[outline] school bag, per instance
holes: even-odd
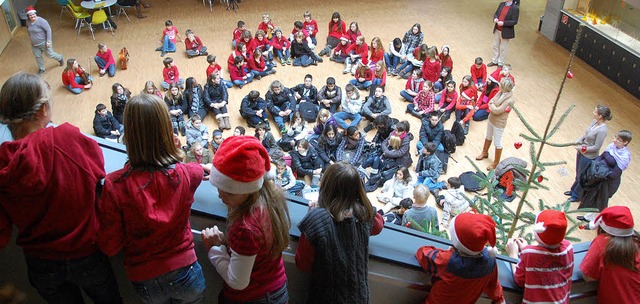
[[[314,104],[310,102],[303,102],[298,105],[298,111],[300,112],[302,119],[310,123],[316,122],[317,116],[319,111],[317,106]]]
[[[393,178],[400,166],[395,166],[390,168],[384,169],[380,169],[378,173],[370,176],[366,183],[364,184],[364,188],[366,192],[372,192],[383,186],[386,181]]]
[[[464,130],[462,126],[462,123],[458,121],[455,121],[451,129],[451,134],[452,132],[456,139],[456,145],[459,146],[463,145],[465,141],[466,136],[465,138]]]
[[[445,151],[436,150],[435,155],[441,162],[442,164],[442,169],[443,173],[441,174],[445,174],[447,173],[448,163],[450,157],[450,153],[447,152],[445,147]]]
[[[496,188],[503,190],[503,191],[498,198],[508,202],[515,200],[517,187],[515,184],[515,180],[526,181],[528,174],[526,170],[528,163],[522,159],[514,157],[508,157],[500,162],[495,169],[495,177],[498,182]]]
[[[466,171],[459,176],[461,182],[464,187],[465,191],[474,192],[480,191],[485,187],[480,185],[480,181],[486,177],[486,173],[480,172]]]
[[[442,143],[444,147],[444,151],[449,154],[452,154],[456,152],[457,140],[456,136],[449,130],[445,130],[444,133],[443,137],[443,141]]]

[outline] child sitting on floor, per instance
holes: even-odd
[[[160,40],[161,46],[155,50],[161,52],[161,57],[164,57],[167,52],[176,52],[176,42],[183,42],[179,34],[178,30],[173,24],[171,20],[166,20],[161,39]]]
[[[220,146],[224,140],[224,139],[222,136],[222,131],[217,129],[218,130],[214,130],[212,134],[211,147],[212,152],[215,154]]]
[[[163,81],[161,82],[161,86],[164,90],[168,90],[171,84],[176,83],[181,89],[184,88],[184,79],[180,78],[178,69],[171,57],[168,57],[163,60],[164,67],[163,70]]]
[[[207,149],[209,148],[209,144],[208,140],[209,138],[209,134],[207,126],[203,124],[201,119],[198,114],[191,115],[191,117],[187,125],[187,146],[191,147],[192,143],[196,142],[196,141],[200,142],[203,147]]]
[[[188,29],[185,34],[187,39],[185,41],[186,52],[189,58],[192,58],[198,56],[207,56],[208,54],[206,45],[204,46],[200,38],[194,34],[192,30]]]
[[[436,196],[438,190],[445,188],[444,182],[438,182],[437,179],[439,178],[442,171],[442,164],[438,157],[434,154],[437,148],[436,144],[432,142],[428,142],[422,150],[415,169],[418,175],[417,185],[422,184],[428,187]]]
[[[453,218],[449,229],[453,247],[447,250],[442,249],[431,246],[424,246],[419,248],[416,253],[416,258],[421,266],[431,277],[432,286],[425,303],[453,303],[470,304],[475,303],[483,293],[494,303],[505,303],[502,287],[498,279],[498,269],[495,257],[497,253],[496,244],[496,224],[490,216],[482,214],[464,213]],[[484,248],[488,242],[492,247]]]
[[[402,225],[403,225],[416,230],[425,230],[429,232],[438,230],[438,226],[437,213],[435,208],[427,205],[427,203],[429,196],[429,189],[423,185],[417,185],[413,191],[413,204],[411,208],[405,212],[402,221]],[[413,226],[416,224],[421,226],[421,228]]]
[[[285,159],[280,159],[275,162],[276,166],[272,166],[271,173],[274,177],[275,184],[280,187],[288,193],[294,195],[300,195],[301,190],[305,187],[305,181],[297,180],[293,174],[291,167],[287,166]]]
[[[443,195],[436,198],[436,204],[443,209],[442,219],[440,220],[441,227],[448,229],[449,227],[450,219],[455,216],[466,211],[469,207],[469,203],[465,197],[461,181],[459,177],[450,177],[447,181],[447,190],[443,194]]]
[[[409,210],[413,204],[413,200],[409,198],[405,198],[407,199],[404,199],[399,202],[399,206],[400,207],[396,208],[396,211],[392,211],[383,215],[383,218],[386,223],[392,223],[396,225],[401,225],[402,223],[403,217],[407,210]]]

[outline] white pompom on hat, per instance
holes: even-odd
[[[27,14],[29,15],[30,14],[36,14],[36,12],[35,8],[31,5],[29,6],[25,9]]]
[[[451,239],[455,248],[460,251],[469,255],[479,255],[484,249],[488,242],[490,246],[488,249],[489,255],[494,257],[497,255],[496,240],[496,225],[494,221],[490,216],[482,214],[466,213],[462,213],[451,219],[450,230]]]
[[[270,158],[267,151],[258,139],[252,136],[233,136],[224,140],[215,154],[209,180],[212,185],[225,192],[236,194],[247,194],[255,192],[261,189],[266,175],[270,169]]]
[[[343,40],[347,41],[348,42],[350,38],[346,35],[344,34],[342,35],[341,35],[340,39]]]
[[[625,206],[613,206],[604,209],[594,220],[589,223],[589,228],[593,230],[597,229],[599,227],[609,234],[615,236],[623,237],[632,236],[634,233],[634,221],[630,209]]]
[[[567,220],[564,212],[556,210],[544,210],[537,215],[535,224],[533,229],[537,240],[544,245],[551,246],[557,245],[561,243],[565,236],[567,228]]]

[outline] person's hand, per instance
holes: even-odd
[[[309,200],[309,201],[308,205],[309,209],[310,210],[314,208],[317,208],[318,207],[318,203],[317,200]]]
[[[380,115],[378,114],[374,113],[370,116],[372,116],[373,119],[374,117],[374,119],[378,117]]]
[[[46,47],[49,48],[47,47],[51,47],[51,42],[49,41],[46,42]]]
[[[300,98],[301,100],[301,95],[297,92],[295,94],[295,98],[299,100]]]
[[[504,22],[503,21],[499,21],[497,22],[498,26],[503,26],[504,24]]]
[[[261,116],[263,112],[263,110],[261,109],[259,110],[257,110],[256,113],[257,116]]]
[[[516,244],[517,244],[520,251],[521,251],[528,245],[527,241],[523,238],[517,238],[515,239],[514,240]]]
[[[223,244],[224,240],[224,233],[219,230],[217,226],[212,227],[214,228],[205,228],[201,233],[201,237],[207,252],[214,246],[219,246]]]
[[[407,58],[404,54],[402,57],[401,55],[401,60],[404,61],[408,60],[407,59]]]
[[[313,174],[317,175],[321,174],[322,170],[323,169],[319,168],[314,170],[313,169]]]
[[[468,109],[472,110],[473,108],[473,106],[472,105],[468,105],[467,108]]]
[[[517,258],[518,256],[519,251],[519,247],[515,239],[509,239],[506,244],[505,249],[508,255],[513,258]]]
[[[201,168],[202,167],[204,171],[209,173],[211,171],[212,167],[212,163],[207,163],[209,164],[201,164]]]
[[[290,115],[292,111],[293,110],[289,109],[285,111],[285,113],[286,115]]]
[[[494,21],[493,22],[497,24],[498,23],[500,22],[498,18],[494,18]]]
[[[90,89],[92,86],[92,84],[90,83],[85,85],[84,86],[85,89]]]
[[[118,135],[118,131],[117,130],[113,130],[109,132],[113,135]]]
[[[245,76],[244,75],[242,79],[245,80],[249,77],[246,75]]]
[[[363,77],[361,77],[359,78],[358,79],[359,82],[364,82],[365,80],[365,78]]]
[[[106,72],[106,70],[104,69],[100,69],[99,72],[101,74],[105,74]]]
[[[286,113],[284,111],[280,111],[279,113],[278,111],[278,115],[282,117],[286,116]]]

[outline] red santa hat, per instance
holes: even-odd
[[[491,247],[488,248],[490,256],[497,256],[496,241],[496,225],[494,221],[490,216],[482,214],[466,213],[461,213],[452,219],[450,225],[450,233],[453,246],[458,250],[469,255],[479,255],[484,249],[486,244],[489,243]]]
[[[340,40],[344,40],[348,42],[350,39],[346,34],[342,34],[340,38]]]
[[[502,69],[498,68],[488,76],[488,79],[497,84],[499,84],[502,77],[501,70]]]
[[[565,236],[567,228],[567,220],[564,212],[556,210],[544,210],[537,215],[534,227],[534,234],[538,242],[548,246],[554,246],[561,243]]]
[[[270,158],[266,150],[258,139],[252,136],[233,136],[224,140],[217,151],[213,160],[213,164],[210,175],[210,183],[219,189],[232,194],[247,194],[255,192],[262,188],[266,173],[270,171]]]
[[[594,230],[599,227],[609,234],[615,236],[624,237],[634,235],[634,221],[630,209],[625,206],[613,206],[604,209],[589,225],[589,228]]]
[[[475,93],[473,88],[471,85],[470,87],[462,92],[462,97],[468,100],[473,100],[477,97],[473,94]]]
[[[36,14],[36,12],[35,8],[31,5],[26,8],[26,12],[28,15],[31,14]]]

